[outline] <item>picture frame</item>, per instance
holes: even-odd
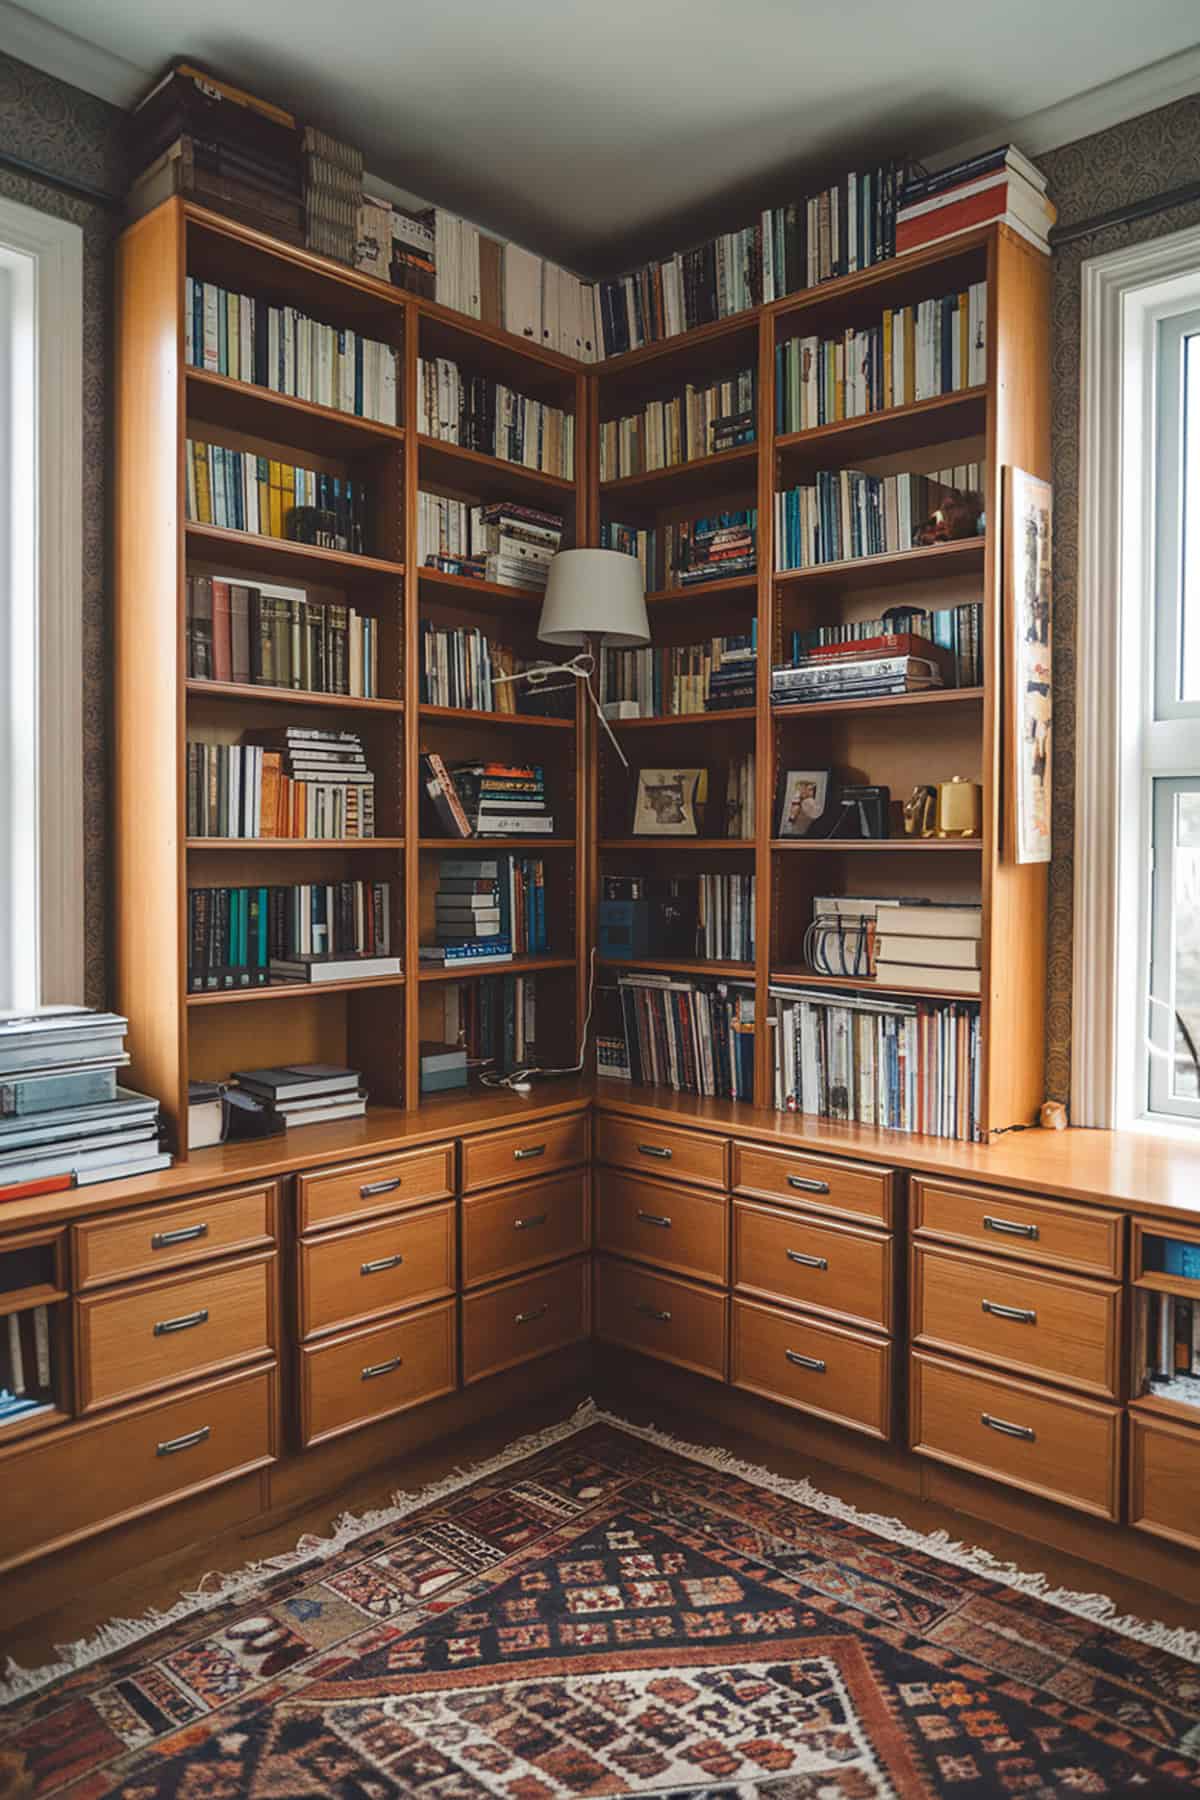
[[[1005,846],[1008,859],[1019,864],[1050,862],[1052,851],[1053,670],[1052,657],[1052,484],[1014,466],[1004,467],[1002,563],[1008,705],[1007,729]]]
[[[833,772],[830,767],[812,770],[788,770],[783,773],[778,808],[776,835],[780,838],[800,838],[819,834],[815,829],[828,812],[833,787]]]
[[[705,769],[639,769],[632,832],[634,836],[694,837],[698,835],[697,805],[703,800],[707,774]]]

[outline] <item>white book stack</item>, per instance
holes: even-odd
[[[875,965],[877,982],[882,986],[926,992],[976,996],[981,993],[982,909],[978,903],[926,904],[905,903],[890,909],[877,926]]]

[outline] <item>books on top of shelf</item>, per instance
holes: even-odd
[[[877,476],[854,470],[819,471],[812,483],[776,493],[777,568],[780,572],[911,549],[915,533],[943,500],[959,490],[954,479],[960,471],[965,477],[965,489],[975,491],[981,486],[979,465],[973,463],[954,469]]]
[[[438,822],[449,835],[465,838],[474,836],[553,835],[554,818],[546,809],[544,769],[539,765],[510,765],[498,762],[464,764],[449,768],[436,752],[422,755],[426,789]]]
[[[951,238],[998,219],[1035,247],[1049,254],[1049,234],[1058,214],[1046,193],[1046,177],[1013,145],[1002,145],[991,151],[973,156],[936,172],[910,176],[900,191],[896,225],[896,250],[901,254]]]
[[[230,838],[367,838],[375,836],[373,773],[367,768],[360,738],[355,733],[309,732],[289,727],[285,731],[259,734],[265,741],[236,744],[189,741],[187,748],[187,816],[189,836]]]
[[[817,896],[813,901],[813,917],[805,933],[804,954],[807,965],[818,975],[878,981],[881,986],[973,993],[981,992],[982,907],[979,902],[945,903],[889,896]]]
[[[541,591],[546,587],[550,562],[561,544],[564,520],[558,514],[512,502],[477,505],[422,491],[418,501],[418,557],[422,566],[502,585]]]
[[[235,1071],[233,1077],[238,1086],[284,1123],[288,1129],[303,1125],[361,1116],[366,1112],[367,1099],[361,1087],[361,1071],[334,1065],[315,1063],[277,1066]]]
[[[702,386],[688,382],[676,396],[648,401],[641,411],[601,422],[599,432],[600,478],[604,480],[643,473],[694,460],[754,439],[756,427],[754,368],[747,366],[726,379]]]
[[[434,298],[436,289],[434,209],[415,214],[395,205],[385,197],[363,192],[358,205],[355,267],[406,291]]]
[[[542,954],[548,950],[548,927],[545,892],[545,865],[543,859],[507,853],[496,857],[442,858],[435,902],[436,935],[442,945],[459,944],[464,941],[509,945],[519,953]]]
[[[636,970],[620,975],[618,982],[629,1067],[634,1081],[712,1097],[751,1099],[753,1092],[754,996],[752,986],[718,980],[684,979]]]
[[[418,381],[418,429],[423,435],[568,480],[574,475],[574,416],[555,406],[524,395],[485,376],[470,376],[447,358],[420,359]]]
[[[928,642],[949,653],[949,669],[943,664],[943,678],[960,688],[978,687],[983,681],[982,602],[974,601],[951,607],[930,610],[914,606],[891,607],[886,618],[860,619],[794,631],[791,640],[791,662],[793,667],[822,652],[837,652],[845,647],[879,654],[896,649],[901,639],[906,639],[909,653],[923,655]]]
[[[823,701],[879,697],[942,688],[953,671],[951,655],[928,640],[905,634],[888,634],[876,640],[844,646],[818,648],[792,663],[771,670],[771,700],[775,706],[819,703]]]
[[[118,1015],[65,1005],[51,1005],[26,1014],[18,1009],[0,1010],[0,1087],[18,1077],[27,1082],[53,1073],[65,1076],[126,1066],[130,1059],[123,1046],[128,1020]]]
[[[689,645],[625,650],[604,649],[601,653],[599,696],[601,706],[610,718],[644,718],[698,714],[754,704],[757,656],[757,620],[752,620],[750,631]]]
[[[344,880],[335,882],[189,888],[188,896],[188,992],[197,993],[266,986],[311,979],[306,966],[299,975],[285,977],[273,964],[307,964],[308,959],[340,957],[354,962],[353,977],[369,978],[359,969],[358,958],[389,958],[391,888],[387,882]]]
[[[358,215],[362,196],[363,160],[362,151],[312,126],[304,126],[302,135],[305,211],[305,243],[308,248],[354,267],[356,260]]]
[[[298,691],[368,698],[378,697],[379,628],[376,619],[345,604],[313,600],[303,588],[188,574],[186,586],[188,677],[194,679],[283,687]]]
[[[365,551],[367,506],[363,482],[212,443],[187,439],[185,456],[186,514],[188,521],[361,555]]]
[[[753,574],[756,568],[756,509],[747,509],[668,524],[659,529],[646,529],[607,520],[600,522],[600,545],[635,556],[642,568],[645,590],[697,585],[713,580]]]

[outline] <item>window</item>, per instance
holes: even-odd
[[[80,633],[82,406],[82,234],[78,226],[0,199],[0,1007],[26,1008],[50,1001],[83,1001],[82,842],[82,765]]]

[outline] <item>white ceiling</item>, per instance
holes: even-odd
[[[1009,132],[1033,153],[1200,86],[1200,7],[1192,0],[957,0],[714,0],[276,0],[37,0],[21,10],[0,0],[0,47],[126,104],[173,56],[188,55],[363,145],[370,171],[584,270],[610,269],[686,241],[701,230],[740,223],[759,205],[804,191],[803,178],[868,153],[907,149],[925,156],[962,144],[1002,141]]]

